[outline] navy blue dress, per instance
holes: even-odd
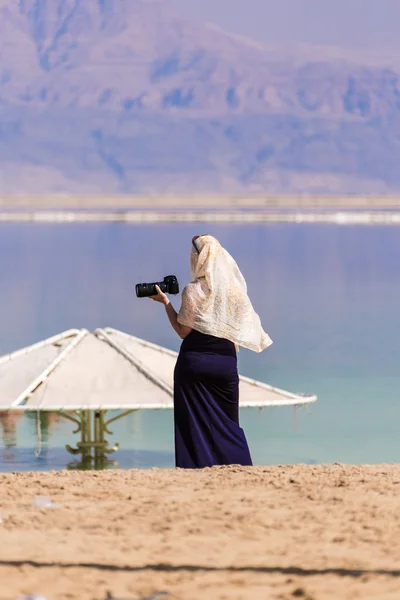
[[[193,330],[182,343],[174,374],[174,410],[176,467],[192,469],[231,464],[253,465],[245,435],[239,424],[239,379],[237,367],[237,357],[234,344],[229,341],[200,333]]]

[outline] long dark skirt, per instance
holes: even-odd
[[[228,341],[194,331],[182,343],[174,374],[174,409],[176,466],[182,468],[200,468],[230,464],[253,465],[245,435],[239,424],[239,381],[235,345]]]

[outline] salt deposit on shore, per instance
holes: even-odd
[[[215,194],[201,195],[171,194],[142,194],[132,195],[124,194],[108,195],[92,194],[76,195],[69,194],[27,195],[10,196],[0,195],[0,210],[82,210],[157,210],[180,209],[186,210],[197,209],[207,210],[214,209],[226,210],[255,209],[310,210],[314,209],[331,210],[400,210],[400,195],[288,195],[282,194],[260,195],[229,195]]]

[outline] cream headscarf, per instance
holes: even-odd
[[[202,333],[229,340],[238,346],[242,346],[256,352],[260,352],[272,344],[272,341],[262,328],[259,316],[255,312],[248,296],[246,283],[235,261],[213,236],[207,235],[197,237],[196,244],[199,254],[193,247],[190,260],[192,282],[185,287],[182,294],[182,303],[178,318],[178,322]]]

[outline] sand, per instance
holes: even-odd
[[[400,599],[400,466],[300,466],[288,467],[220,468],[192,471],[169,470],[38,473],[0,475],[0,598],[10,600],[24,593],[41,593],[51,599],[74,600],[105,599],[107,589],[118,598],[138,598],[163,589],[179,600],[217,599],[280,600],[299,598],[306,600]],[[56,507],[43,509],[32,507],[32,498],[39,495],[51,496]]]

